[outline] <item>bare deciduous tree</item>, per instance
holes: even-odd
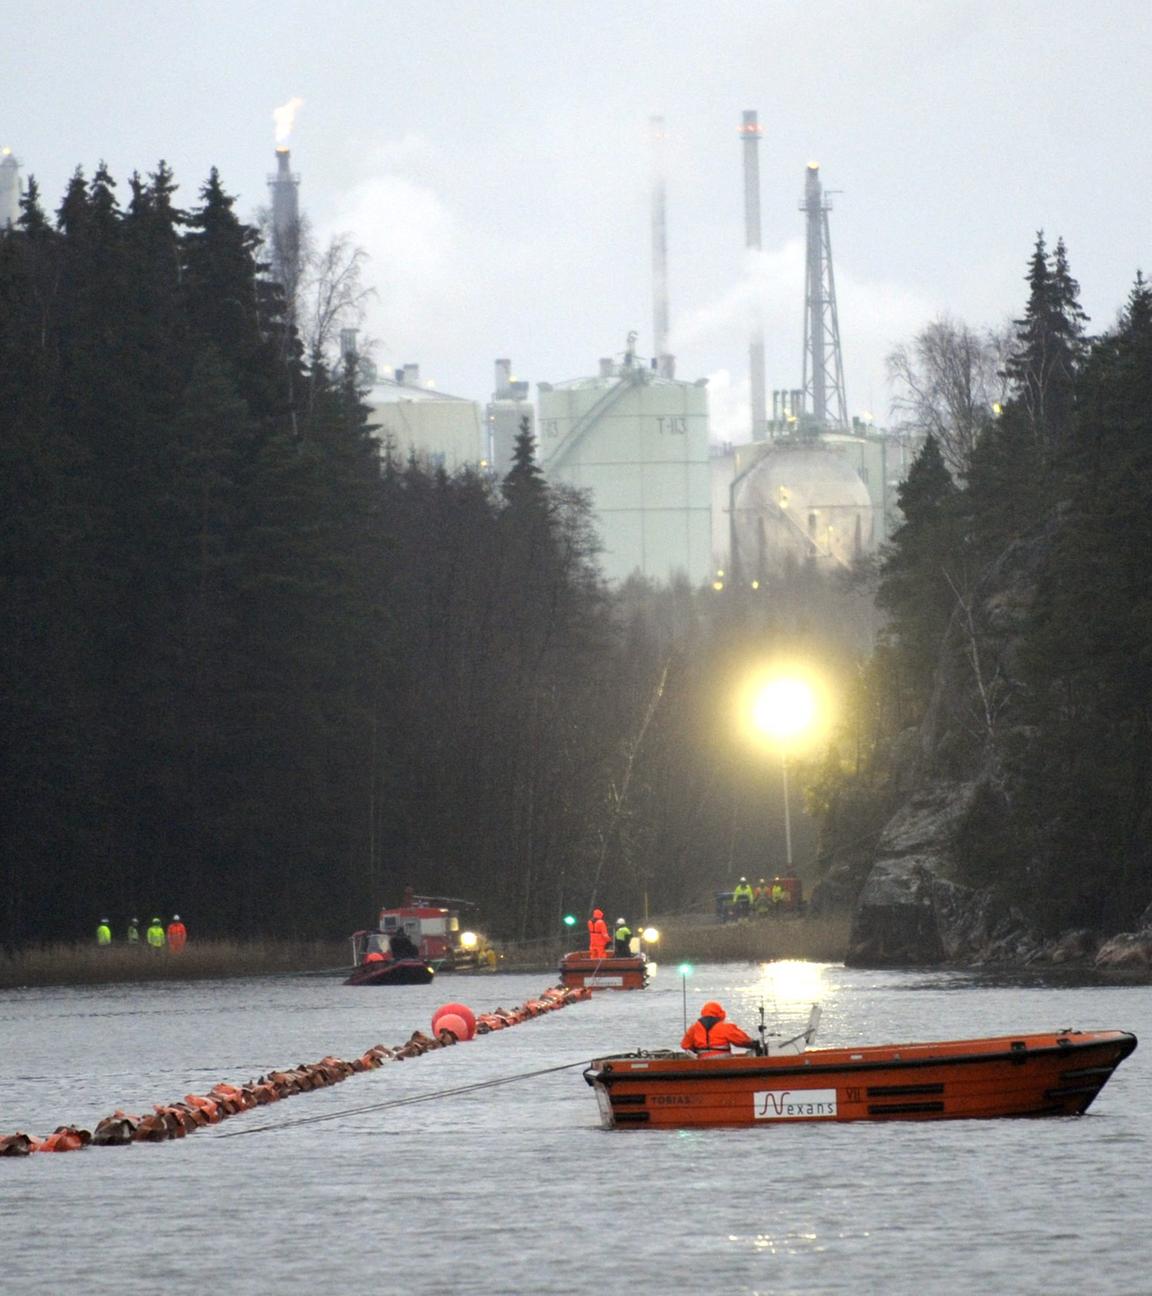
[[[258,225],[276,273],[289,281],[282,283],[289,320],[295,327],[306,356],[319,355],[331,362],[335,360],[332,349],[341,328],[359,326],[364,317],[365,303],[376,291],[363,283],[364,268],[369,258],[365,249],[354,243],[351,233],[343,232],[333,235],[324,247],[318,247],[308,218],[301,214],[289,235],[276,232],[270,209],[264,208],[258,214]]]
[[[909,343],[899,345],[888,356],[887,365],[894,392],[891,409],[900,418],[902,430],[922,438],[930,434],[936,438],[945,461],[956,478],[965,476],[980,429],[1006,395],[1005,367],[1007,335],[990,330],[981,335],[965,324],[942,315],[925,326]]]
[[[309,256],[300,291],[300,329],[308,354],[327,354],[340,328],[359,325],[363,318],[365,304],[375,290],[364,285],[362,275],[368,256],[364,248],[354,243],[349,233],[339,233],[332,236],[325,247]]]

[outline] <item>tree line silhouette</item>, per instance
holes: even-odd
[[[130,180],[124,206],[105,167],[73,177],[53,220],[30,181],[18,225],[0,236],[0,938],[8,949],[39,940],[90,938],[99,915],[181,911],[202,935],[338,935],[365,924],[405,887],[479,901],[496,936],[551,933],[566,908],[585,909],[596,897],[630,915],[696,903],[735,871],[764,871],[765,775],[726,745],[727,707],[718,683],[742,652],[776,639],[825,596],[806,575],[748,617],[681,583],[660,591],[640,581],[611,594],[598,577],[588,502],[543,480],[526,431],[502,483],[470,470],[451,475],[398,455],[370,427],[354,365],[303,351],[282,290],[266,273],[258,230],[244,223],[214,170],[187,211],[177,207],[175,177],[165,165]]]

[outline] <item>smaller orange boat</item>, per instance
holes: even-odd
[[[795,1050],[701,1058],[678,1051],[627,1054],[595,1059],[583,1075],[596,1093],[604,1127],[750,1126],[801,1121],[911,1120],[1076,1115],[1084,1113],[1120,1064],[1137,1046],[1136,1036],[1126,1031],[1065,1031],[942,1042],[806,1050],[804,1037],[797,1037]]]
[[[596,957],[586,950],[569,952],[563,957],[559,970],[561,984],[566,988],[637,990],[647,988],[649,965],[645,954],[640,953],[625,957]]]

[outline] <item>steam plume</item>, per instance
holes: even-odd
[[[272,115],[275,125],[275,140],[278,145],[283,144],[287,141],[292,129],[297,111],[302,107],[304,100],[298,96],[294,96],[284,104],[274,109]]]

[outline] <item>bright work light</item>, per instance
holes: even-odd
[[[812,726],[816,716],[816,698],[811,686],[801,678],[784,676],[771,681],[762,688],[753,704],[752,714],[754,723],[763,732],[776,740],[787,740],[804,732]]]

